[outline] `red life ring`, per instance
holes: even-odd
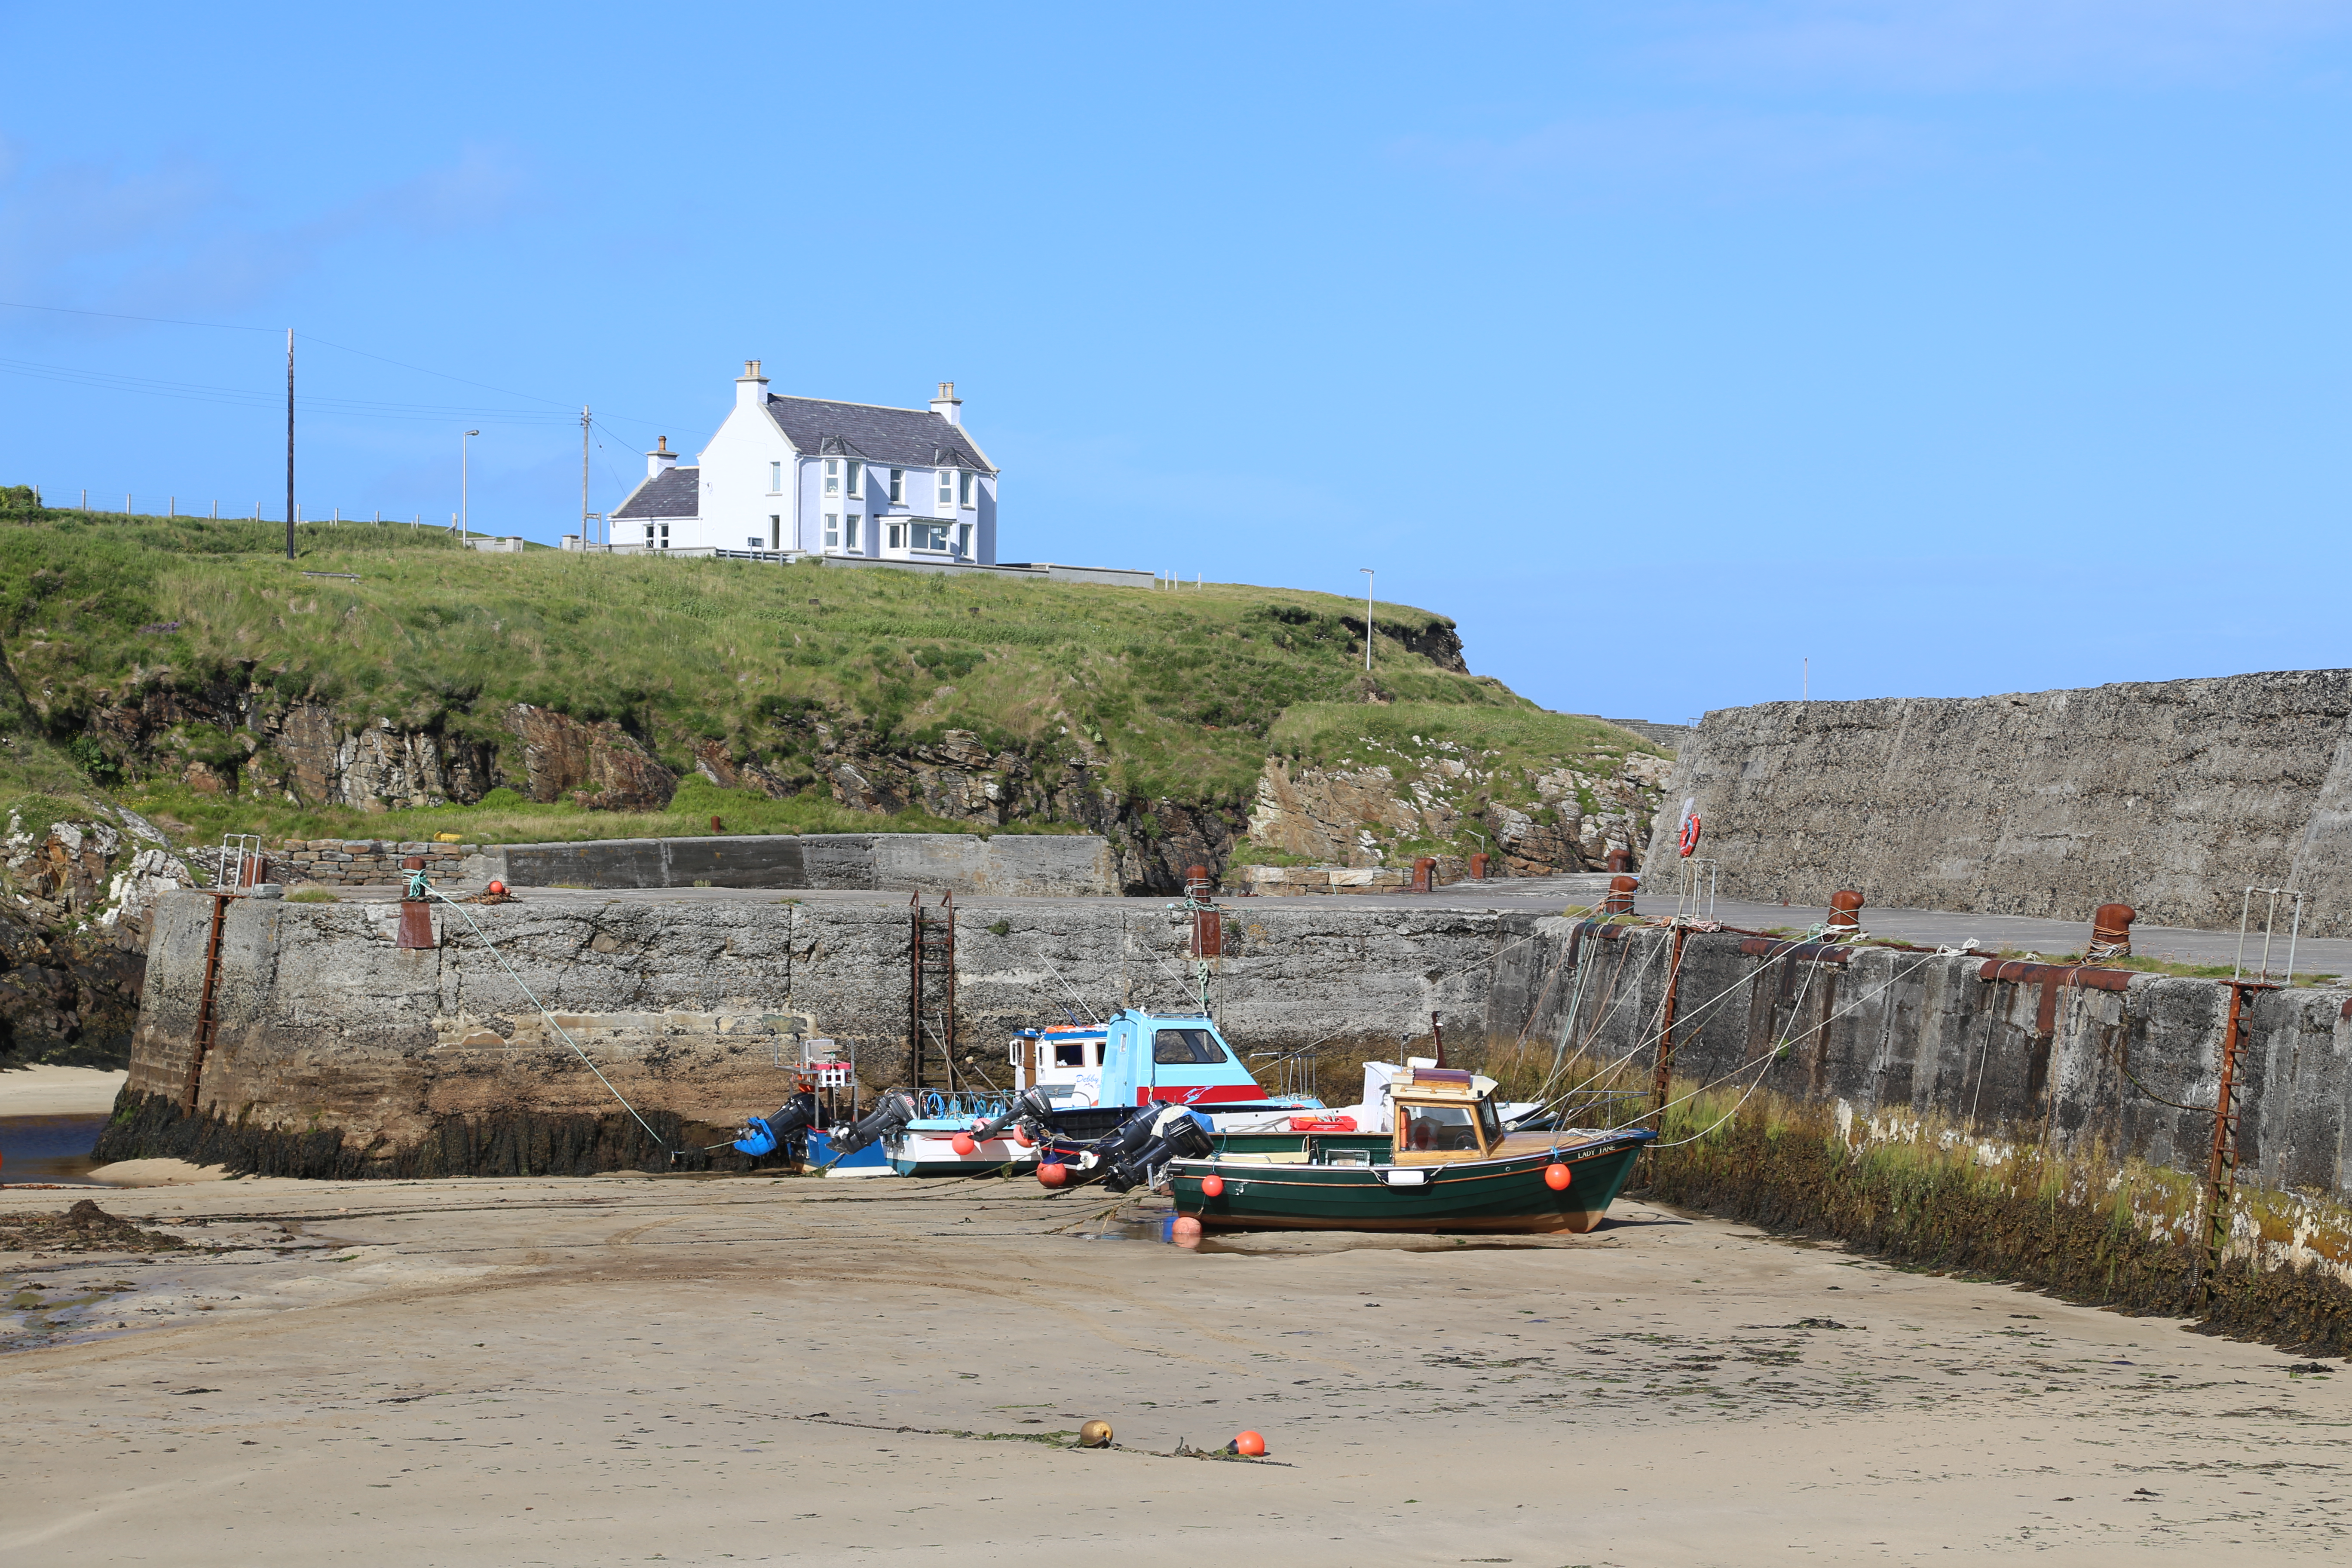
[[[1701,837],[1702,826],[1700,816],[1695,808],[1695,802],[1686,801],[1678,835],[1678,845],[1680,856],[1686,858],[1694,855]]]

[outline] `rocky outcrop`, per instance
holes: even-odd
[[[308,698],[288,700],[247,678],[189,691],[163,684],[110,703],[90,715],[88,731],[115,769],[132,775],[164,773],[201,793],[265,793],[306,805],[381,808],[430,806],[476,798],[496,784],[495,747],[446,734],[435,726],[404,725],[386,716],[354,725],[325,702]]]
[[[1406,865],[1421,854],[1458,858],[1483,846],[1500,859],[1498,874],[1527,876],[1605,868],[1612,849],[1640,849],[1647,841],[1671,760],[1633,752],[1608,767],[1558,762],[1545,768],[1498,766],[1494,754],[1468,752],[1446,741],[1397,750],[1366,739],[1356,749],[1361,754],[1385,753],[1381,761],[1330,768],[1284,758],[1269,758],[1248,826],[1249,842],[1261,849],[1320,864],[1360,868]]]
[[[639,741],[610,720],[589,723],[549,709],[517,703],[507,711],[507,724],[518,739],[525,794],[531,800],[547,803],[572,795],[599,809],[646,810],[666,806],[677,788],[677,776],[655,759]]]
[[[2352,935],[2352,669],[2281,672],[1986,697],[1769,704],[1709,712],[1679,753],[1671,795],[1695,797],[1706,826],[1701,855],[1718,861],[1724,894],[1817,906],[1841,888],[1863,891],[1869,903],[2084,920],[2104,901],[2134,905],[2143,924],[2234,928],[2246,887],[2293,887],[2305,892],[2305,934]],[[1653,854],[1665,852],[1675,823],[1661,816]]]
[[[117,1068],[126,1064],[133,1030],[151,914],[159,894],[194,885],[190,868],[164,847],[161,834],[134,813],[93,807],[89,819],[58,821],[36,833],[12,814],[0,866],[0,1065],[39,1063]]]

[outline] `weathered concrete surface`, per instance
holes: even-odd
[[[500,879],[512,886],[650,889],[701,886],[800,890],[824,889],[920,891],[1030,897],[1116,895],[1120,882],[1108,841],[1092,835],[1017,835],[877,834],[873,835],[732,836],[488,847],[465,861],[464,876],[474,882]]]
[[[396,948],[397,905],[235,900],[227,910],[215,997],[216,1041],[205,1064],[198,1109],[229,1122],[295,1135],[340,1131],[347,1147],[410,1148],[450,1119],[509,1113],[603,1115],[615,1108],[593,1071],[552,1032],[459,913],[435,905],[436,949]],[[642,897],[600,900],[571,897],[467,909],[473,920],[614,1084],[639,1108],[724,1126],[784,1098],[802,1036],[824,1035],[853,1045],[870,1085],[901,1081],[906,1057],[908,910],[893,900],[676,901]],[[1385,1055],[1435,1012],[1465,1027],[1477,1020],[1485,968],[1504,916],[1453,910],[1349,912],[1330,907],[1238,912],[1228,925],[1222,1020],[1243,1050],[1264,1053],[1331,1039]],[[1008,1032],[1132,1005],[1183,1006],[1182,924],[1157,901],[971,902],[957,906],[958,1018],[964,1056],[1002,1080]],[[178,1096],[185,1083],[203,984],[210,899],[182,893],[159,905],[129,1092]]]
[[[2290,884],[2310,892],[2305,931],[2352,935],[2352,671],[2318,669],[1968,699],[1780,703],[1712,711],[1680,752],[1668,798],[1696,797],[1706,822],[1704,854],[1719,861],[1725,895],[1818,907],[1838,888],[1857,889],[1874,904],[2084,919],[2102,901],[2129,902],[2151,924],[2234,929],[2243,888]],[[1646,866],[1671,868],[1678,812],[1659,813]]]
[[[1805,1103],[1842,1103],[1859,1121],[1892,1114],[1936,1121],[1987,1138],[2139,1159],[2202,1176],[2210,1151],[2230,987],[2211,981],[2137,974],[2122,993],[2061,985],[2043,1030],[2042,984],[1982,979],[1983,958],[1868,947],[1853,949],[1841,965],[1745,951],[1737,934],[1688,934],[1675,979],[1675,1073],[1703,1084],[1727,1077]],[[2241,1175],[2283,1190],[2352,1201],[2352,1168],[2342,1139],[2352,1090],[2352,989],[2310,987],[2251,993],[2242,1016],[2239,1081]],[[1649,1082],[1672,958],[1673,933],[1664,928],[1627,928],[1603,938],[1596,928],[1557,918],[1533,921],[1528,942],[1500,945],[1486,994],[1489,1035],[1525,1037],[1605,1060],[1627,1057]],[[1794,1049],[1761,1072],[1739,1072],[1786,1039]]]

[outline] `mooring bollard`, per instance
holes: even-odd
[[[1864,905],[1864,896],[1858,891],[1848,889],[1834,892],[1830,901],[1827,926],[1832,930],[1851,930],[1860,928],[1859,911]]]
[[[1604,914],[1629,914],[1633,912],[1634,893],[1638,887],[1638,879],[1629,875],[1619,875],[1612,878],[1602,909]]]
[[[1490,860],[1488,855],[1483,852],[1475,852],[1469,858],[1468,864],[1470,879],[1480,882],[1488,879]]]
[[[2084,950],[2084,959],[2091,962],[2131,956],[2130,927],[2136,918],[2136,909],[2126,904],[2111,902],[2099,906],[2094,912],[2091,941]]]
[[[1412,890],[1420,893],[1430,893],[1435,891],[1437,861],[1433,858],[1423,857],[1414,860]]]
[[[1633,870],[1633,855],[1629,848],[1612,848],[1607,852],[1605,868],[1612,873],[1629,873]]]
[[[1208,869],[1202,866],[1195,865],[1188,867],[1186,874],[1186,896],[1198,900],[1204,900],[1210,897],[1213,889]]]
[[[396,948],[409,950],[428,950],[436,947],[429,900],[420,899],[404,899],[402,902]],[[421,857],[409,857],[401,861],[404,871],[414,872],[424,870],[425,863]]]

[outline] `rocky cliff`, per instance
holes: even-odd
[[[1277,756],[1269,759],[1248,825],[1248,843],[1257,850],[1326,865],[1367,868],[1406,866],[1422,854],[1454,859],[1482,847],[1498,858],[1498,875],[1525,876],[1606,868],[1612,849],[1641,851],[1648,841],[1672,759],[1646,752],[1514,763],[1496,752],[1413,734],[1391,742],[1369,735],[1355,741],[1346,763],[1322,763]]]
[[[1817,906],[1842,887],[1861,890],[1871,903],[2081,919],[2111,900],[2134,905],[2143,923],[2233,929],[2246,887],[2299,887],[2308,894],[2303,930],[2315,934],[2352,934],[2352,670],[2270,673],[1986,697],[1771,704],[1710,712],[1679,754],[1668,798],[1695,797],[1706,825],[1701,855],[1718,860],[1724,894]],[[1675,813],[1662,814],[1654,831],[1653,857],[1671,857]]]
[[[195,879],[185,863],[170,853],[159,831],[134,814],[89,804],[85,820],[64,819],[29,829],[20,814],[11,814],[0,863],[0,1067],[42,1063],[116,1068],[127,1065],[142,981],[145,943],[154,903],[160,893],[191,886]]]

